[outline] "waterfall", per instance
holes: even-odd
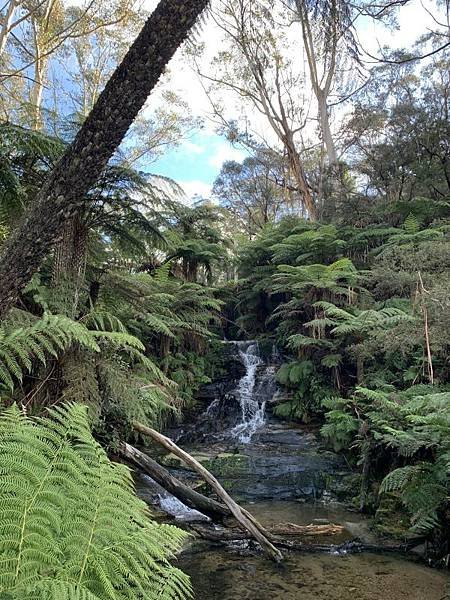
[[[256,431],[265,424],[265,412],[266,402],[269,397],[273,397],[276,390],[275,373],[275,367],[270,365],[266,366],[262,375],[258,378],[258,368],[262,366],[264,362],[260,356],[259,349],[257,342],[238,342],[237,344],[240,358],[246,370],[245,374],[240,380],[234,392],[239,402],[241,411],[241,421],[231,430],[231,435],[243,443],[248,443]]]
[[[262,357],[257,341],[222,341],[229,346],[227,353],[233,366],[233,375],[223,383],[212,385],[209,397],[212,399],[206,409],[196,418],[196,422],[185,429],[177,436],[177,442],[181,439],[189,441],[208,438],[215,441],[233,439],[245,444],[250,442],[254,433],[262,428],[266,421],[266,403],[271,401],[278,392],[275,375],[277,367],[281,362],[281,358],[275,346],[270,357]],[[243,377],[241,368],[235,368],[238,361],[246,368]]]

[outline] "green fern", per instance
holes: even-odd
[[[169,565],[168,560],[179,547],[185,537],[184,533],[170,526],[150,522],[145,504],[134,495],[131,474],[125,466],[112,463],[90,434],[86,410],[79,405],[67,405],[51,412],[48,418],[33,420],[25,417],[13,406],[0,416],[0,473],[3,481],[0,496],[0,593],[18,600],[60,600],[64,598],[75,600],[178,599],[190,595],[190,587],[187,577]]]
[[[329,368],[335,368],[337,367],[341,364],[342,360],[342,355],[340,354],[328,354],[321,360],[321,364],[326,367]]]
[[[447,476],[448,466],[444,460],[439,460],[435,463],[420,463],[396,469],[387,475],[381,484],[380,493],[398,492],[403,503],[411,515],[412,526],[411,531],[418,534],[428,533],[439,526],[438,509],[443,506],[448,497]]]
[[[408,234],[414,234],[418,232],[420,228],[420,221],[417,216],[412,213],[409,213],[404,222],[403,226],[405,230]]]
[[[55,315],[45,314],[42,318],[37,320],[31,325],[19,327],[11,327],[6,324],[0,326],[0,388],[14,390],[15,380],[21,382],[25,373],[30,372],[35,360],[45,365],[49,355],[55,357],[75,342],[81,346],[94,352],[99,352],[99,347],[95,339],[83,325],[61,315]]]

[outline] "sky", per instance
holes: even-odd
[[[231,160],[241,162],[246,156],[245,152],[232,146],[226,139],[216,134],[213,129],[199,131],[192,135],[178,147],[168,151],[150,166],[153,173],[171,178],[181,185],[189,200],[195,196],[200,196],[207,199],[210,195],[212,185],[219,172],[224,161]]]
[[[233,147],[227,140],[216,133],[216,127],[211,118],[209,102],[195,74],[183,58],[182,52],[178,52],[169,67],[170,73],[170,84],[188,103],[193,115],[203,120],[203,127],[192,134],[178,147],[168,151],[151,165],[151,172],[173,178],[182,186],[186,193],[186,202],[191,201],[194,196],[209,198],[213,182],[219,173],[222,163],[227,160],[242,161],[247,155],[242,148]],[[432,19],[423,6],[435,9],[435,4],[430,0],[413,0],[398,10],[398,30],[392,31],[367,20],[361,23],[357,29],[359,40],[363,48],[374,55],[380,55],[380,48],[385,45],[394,48],[410,48],[416,39],[427,31],[427,27],[433,27]],[[206,63],[218,48],[219,32],[209,19],[204,26],[201,36],[208,49],[205,59]],[[265,123],[255,123],[255,127],[266,127]],[[155,0],[147,0],[150,9]],[[232,110],[228,116],[233,116]]]

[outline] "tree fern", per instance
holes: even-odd
[[[331,342],[327,340],[314,338],[302,335],[303,334],[295,334],[287,337],[287,347],[293,350],[298,350],[302,348],[319,347],[329,347],[331,344]]]
[[[52,411],[47,418],[32,420],[25,417],[14,407],[0,415],[0,471],[2,478],[0,498],[0,593],[18,600],[59,600],[162,599],[170,600],[185,597],[191,592],[188,579],[179,571],[170,566],[168,560],[177,549],[186,535],[172,526],[158,525],[150,521],[144,503],[135,496],[129,470],[124,466],[111,463],[101,448],[93,439],[88,428],[86,410],[78,405],[69,405]]]
[[[25,373],[31,371],[33,361],[37,360],[45,365],[48,355],[56,356],[74,342],[94,352],[99,352],[99,347],[95,339],[83,325],[61,315],[55,315],[45,314],[42,318],[37,320],[31,325],[19,327],[8,327],[7,323],[0,326],[0,387],[6,388],[12,391],[14,387],[14,380],[21,382]]]
[[[411,514],[412,532],[422,534],[429,532],[439,525],[438,509],[443,505],[448,496],[447,463],[442,459],[433,464],[425,462],[396,469],[387,475],[381,483],[380,493],[398,492],[404,505]]]

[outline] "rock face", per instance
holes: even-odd
[[[228,492],[239,501],[250,501],[271,499],[284,500],[292,499],[317,500],[327,496],[339,499],[345,499],[355,494],[355,487],[348,482],[355,477],[346,469],[344,461],[336,455],[322,449],[316,435],[299,427],[270,420],[263,429],[255,435],[249,444],[234,446],[222,443],[209,448],[210,458],[206,457],[204,445],[202,449],[202,463],[217,477]],[[200,446],[188,449],[194,453],[200,451]]]
[[[274,351],[268,357],[262,353],[257,342],[253,341],[224,342],[224,362],[229,374],[223,379],[202,387],[197,394],[198,407],[196,411],[189,416],[182,430],[174,436],[179,443],[214,442],[227,436],[237,438],[242,442],[248,442],[254,434],[264,424],[266,404],[270,405],[277,392],[276,373],[280,358]]]

